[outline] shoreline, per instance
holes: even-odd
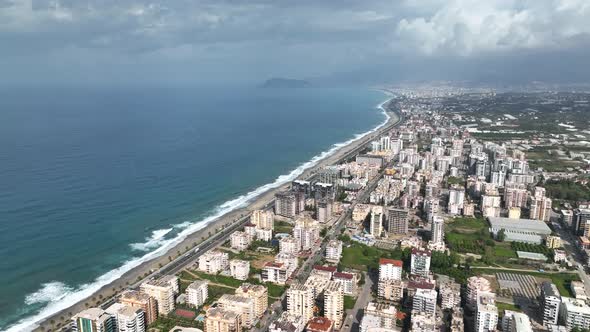
[[[49,304],[38,313],[30,317],[22,319],[18,322],[8,327],[7,332],[28,331],[41,331],[41,326],[52,329],[56,323],[67,322],[73,314],[90,307],[94,307],[105,302],[109,298],[115,296],[130,286],[138,283],[160,269],[175,261],[169,258],[200,245],[209,237],[220,229],[234,225],[235,221],[243,215],[248,215],[251,211],[263,208],[273,200],[275,193],[288,187],[293,179],[307,178],[320,168],[336,163],[350,153],[365,145],[383,132],[390,129],[399,122],[401,118],[400,114],[386,110],[384,106],[391,101],[392,96],[388,94],[388,98],[377,106],[386,117],[384,121],[369,131],[357,135],[348,141],[334,144],[328,151],[324,151],[285,175],[279,176],[274,182],[263,185],[248,193],[237,198],[226,202],[217,208],[216,212],[209,217],[197,223],[186,228],[167,244],[160,247],[135,260],[126,263],[118,269],[108,272],[97,279],[85,289],[76,290],[74,295],[79,295],[77,299],[64,304],[65,298],[53,304]],[[182,266],[190,265],[196,259],[192,259]],[[141,262],[132,263],[142,259],[146,259]],[[114,280],[107,280],[109,276]]]

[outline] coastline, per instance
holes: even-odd
[[[275,193],[286,188],[293,179],[308,177],[319,168],[333,164],[351,152],[366,144],[376,136],[387,130],[397,123],[400,118],[398,114],[386,111],[384,107],[391,99],[390,95],[386,100],[376,107],[380,109],[387,118],[376,127],[345,142],[334,144],[331,149],[314,157],[286,175],[279,176],[274,182],[264,185],[246,194],[219,206],[213,215],[184,229],[177,238],[171,239],[168,243],[138,259],[143,261],[134,260],[98,278],[90,285],[84,285],[81,290],[73,294],[77,298],[63,298],[47,306],[34,316],[25,318],[8,328],[7,332],[26,331],[41,331],[40,326],[52,327],[57,323],[68,321],[71,315],[88,307],[95,306],[124,289],[134,284],[155,270],[170,263],[169,256],[176,257],[178,252],[183,252],[215,233],[220,229],[230,225],[242,215],[249,214],[252,210],[261,209],[274,199]]]

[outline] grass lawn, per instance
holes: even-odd
[[[357,299],[354,297],[345,295],[344,298],[344,310],[353,309]]]
[[[198,271],[192,271],[193,273],[197,275],[201,278],[204,279],[209,280],[214,283],[225,285],[230,287],[235,288],[239,287],[243,282],[241,281],[228,276],[218,275],[213,275]]]
[[[369,247],[358,243],[354,243],[349,247],[343,248],[343,252],[341,262],[342,266],[359,270],[367,271],[368,267],[377,267],[379,258],[384,255],[385,251],[379,249],[374,247]]]
[[[448,231],[452,232],[455,231],[463,233],[474,233],[488,227],[485,219],[481,218],[462,217],[458,217],[453,219],[447,226]]]
[[[286,287],[270,283],[266,283],[265,286],[267,287],[268,291],[268,295],[273,298],[280,298],[280,297],[284,292],[286,288]]]
[[[506,243],[496,242],[496,244],[494,248],[494,252],[495,256],[501,257],[512,258],[517,258],[517,254],[514,250],[510,248],[510,244]]]
[[[274,233],[291,233],[291,232],[294,227],[294,226],[287,222],[283,221],[275,221],[274,226]]]
[[[235,289],[227,287],[223,287],[214,285],[209,285],[208,288],[208,298],[205,304],[210,304],[219,299],[222,295],[227,294],[235,294]]]

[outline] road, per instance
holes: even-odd
[[[586,262],[584,258],[585,256],[580,247],[577,243],[575,236],[567,229],[559,225],[559,227],[555,227],[555,230],[562,239],[562,243],[567,253],[568,260],[574,264],[575,264],[577,272],[581,280],[584,284],[587,296],[590,296],[590,279],[585,271],[584,265]]]
[[[365,283],[362,287],[354,307],[350,310],[347,311],[347,315],[344,321],[343,326],[340,330],[342,332],[359,331],[360,322],[362,318],[362,311],[373,298],[371,292],[374,286],[374,276],[366,272],[362,272],[365,274]]]

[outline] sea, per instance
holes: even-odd
[[[388,97],[379,91],[361,88],[328,88],[266,89],[247,86],[104,86],[0,87],[0,331],[30,331],[34,323],[84,298],[132,268],[151,258],[162,254],[169,248],[219,215],[243,206],[264,191],[289,181],[340,146],[373,130],[384,123],[386,116],[378,106]]]

